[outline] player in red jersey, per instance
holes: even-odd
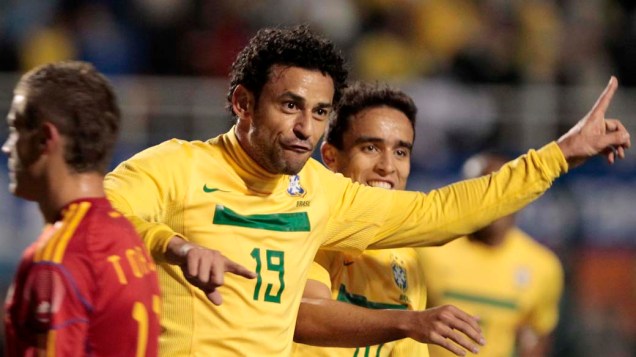
[[[1,149],[9,156],[10,191],[17,196],[37,202],[47,224],[38,240],[25,251],[6,301],[5,325],[8,356],[82,356],[157,356],[160,296],[155,265],[129,222],[113,209],[105,197],[102,181],[110,159],[120,124],[120,116],[115,96],[108,81],[89,64],[81,62],[60,62],[39,67],[24,75],[16,86],[13,101],[7,119],[11,134]]]

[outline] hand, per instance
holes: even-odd
[[[605,119],[605,114],[607,109],[618,86],[616,78],[612,76],[607,86],[595,104],[587,115],[557,141],[570,167],[575,167],[581,164],[590,157],[600,154],[605,155],[609,163],[613,164],[617,158],[624,158],[625,154],[625,150],[631,146],[630,136],[626,129],[620,121],[616,119]]]
[[[179,265],[187,281],[193,285],[201,289],[207,296],[209,300],[217,306],[222,304],[222,297],[217,289],[224,284],[224,274],[227,272],[247,278],[252,279],[256,277],[255,273],[223,256],[219,251],[208,249],[186,241],[178,237],[173,237],[168,246],[166,256],[169,263]]]
[[[475,354],[479,352],[479,345],[484,345],[485,341],[478,323],[478,319],[451,305],[445,305],[415,312],[410,315],[414,318],[409,325],[414,326],[409,328],[408,337],[424,343],[439,345],[459,356],[465,356],[466,352],[461,347]]]

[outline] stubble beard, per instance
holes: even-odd
[[[274,174],[295,175],[299,173],[307,162],[308,158],[303,160],[296,160],[285,158],[285,150],[278,146],[276,146],[274,150],[272,150],[268,153],[258,153],[264,155],[260,159],[261,165],[269,172]]]
[[[302,169],[311,155],[308,155],[306,159],[289,158],[285,156],[289,155],[293,155],[282,148],[278,138],[261,136],[253,138],[251,148],[251,157],[262,167],[271,174],[294,175],[298,174]]]

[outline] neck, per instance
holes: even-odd
[[[469,234],[469,239],[479,242],[483,244],[491,247],[495,247],[501,245],[505,240],[506,235],[509,229],[503,229],[501,230],[486,230],[478,231],[470,235]]]
[[[48,181],[46,191],[41,200],[38,201],[40,209],[47,223],[54,223],[60,210],[70,202],[83,198],[96,198],[105,196],[103,184],[103,175],[97,172],[79,173],[71,173],[67,172],[64,174],[55,176]]]

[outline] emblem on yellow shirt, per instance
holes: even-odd
[[[302,197],[304,196],[306,192],[302,187],[300,184],[300,180],[299,175],[291,175],[293,176],[289,176],[289,184],[287,190],[287,192],[290,196],[295,197]]]
[[[404,292],[406,291],[408,287],[407,282],[407,273],[405,269],[400,265],[396,262],[394,261],[392,264],[392,269],[394,280],[396,284],[400,289],[403,293]]]
[[[517,288],[527,288],[530,284],[532,276],[531,270],[527,267],[523,266],[518,266],[515,272],[515,281]]]

